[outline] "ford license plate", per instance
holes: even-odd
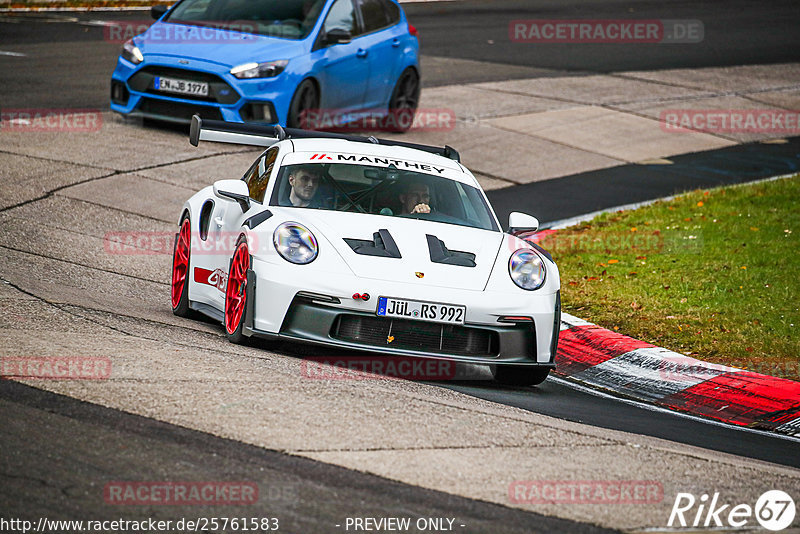
[[[466,312],[466,306],[394,298],[390,297],[379,297],[376,314],[380,316],[409,319],[451,324],[463,324]]]
[[[154,88],[161,91],[182,94],[198,96],[208,96],[209,92],[209,87],[208,83],[182,80],[157,76],[154,79]]]

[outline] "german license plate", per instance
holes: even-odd
[[[409,319],[451,324],[463,324],[466,312],[466,306],[394,298],[390,297],[379,297],[376,314],[380,316]]]
[[[209,92],[209,87],[208,83],[183,80],[157,76],[154,79],[154,88],[161,91],[182,94],[198,96],[208,96]]]

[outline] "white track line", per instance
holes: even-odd
[[[121,24],[119,21],[113,21],[91,20],[86,21],[78,21],[76,24],[86,26],[97,26],[101,27],[114,26]]]
[[[21,57],[26,57],[26,54],[22,53],[13,52],[7,51],[0,51],[0,55],[4,56]]]

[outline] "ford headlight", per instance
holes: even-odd
[[[533,251],[529,249],[521,249],[514,252],[509,260],[509,274],[514,283],[521,288],[527,290],[535,290],[540,288],[544,283],[546,275],[546,271],[544,263],[541,257]]]
[[[130,39],[123,44],[123,48],[121,54],[123,58],[129,61],[134,64],[140,64],[144,59],[143,55],[139,48],[134,44],[133,39]]]
[[[288,60],[279,60],[260,63],[251,62],[231,68],[230,72],[233,76],[239,79],[264,78],[277,76],[285,69],[288,64]]]
[[[307,264],[313,261],[316,257],[318,253],[318,244],[316,239],[312,233],[305,227],[298,223],[290,222],[286,222],[277,227],[273,235],[273,242],[276,249],[283,258],[292,263],[299,264]]]

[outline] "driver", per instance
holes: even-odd
[[[430,200],[430,188],[426,183],[418,181],[412,181],[404,185],[402,192],[398,196],[401,206],[401,214],[431,213]]]
[[[289,200],[292,206],[297,207],[320,207],[320,203],[314,198],[318,190],[321,176],[320,169],[315,165],[299,166],[293,168],[289,174],[288,179],[291,189],[289,196]]]

